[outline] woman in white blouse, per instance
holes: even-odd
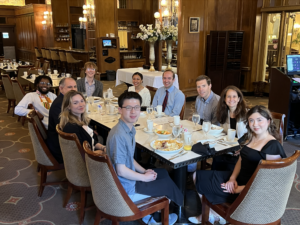
[[[142,102],[141,106],[150,106],[151,101],[151,97],[150,92],[147,88],[142,85],[143,83],[143,76],[141,73],[137,72],[135,72],[132,77],[132,80],[133,86],[129,87],[128,91],[131,92],[137,92],[142,98]]]

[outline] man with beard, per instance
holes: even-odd
[[[28,109],[28,105],[31,104],[34,108],[47,130],[48,128],[48,124],[49,110],[51,105],[53,101],[57,96],[51,92],[49,91],[52,86],[52,80],[50,77],[46,76],[42,75],[44,76],[38,76],[35,80],[34,84],[37,90],[36,92],[32,92],[25,95],[15,108],[15,114],[19,115],[20,116],[25,116],[33,109]]]

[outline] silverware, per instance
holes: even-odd
[[[170,159],[182,153],[184,150],[182,148],[182,150],[171,157]]]
[[[188,153],[189,152],[185,152],[181,154],[171,158],[168,160],[172,160],[176,158],[184,155]]]
[[[194,130],[193,132],[201,131],[203,129],[197,129],[199,130]]]

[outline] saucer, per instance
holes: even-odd
[[[165,113],[163,111],[161,114],[157,114],[157,112],[154,113],[155,117],[164,117],[165,115]]]
[[[153,129],[152,131],[147,130],[149,129],[145,127],[143,130],[144,132],[149,133],[153,133]]]
[[[224,140],[225,143],[228,144],[240,144],[238,142],[238,138],[234,138],[234,140],[232,141],[227,141],[227,137],[225,137]]]

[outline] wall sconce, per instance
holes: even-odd
[[[155,22],[155,27],[157,24],[161,24],[160,23],[159,17],[160,19],[160,13],[159,12],[155,12],[154,14]]]
[[[49,17],[49,12],[48,11],[44,11],[44,20],[42,21],[43,29],[46,29],[48,25],[49,27],[51,23],[52,12],[50,12],[50,16]]]
[[[92,25],[94,23],[95,11],[95,6],[92,4],[86,4],[88,5],[83,5],[83,13],[85,22],[87,22]]]
[[[167,5],[167,0],[162,0],[161,2],[161,6],[166,7]]]

